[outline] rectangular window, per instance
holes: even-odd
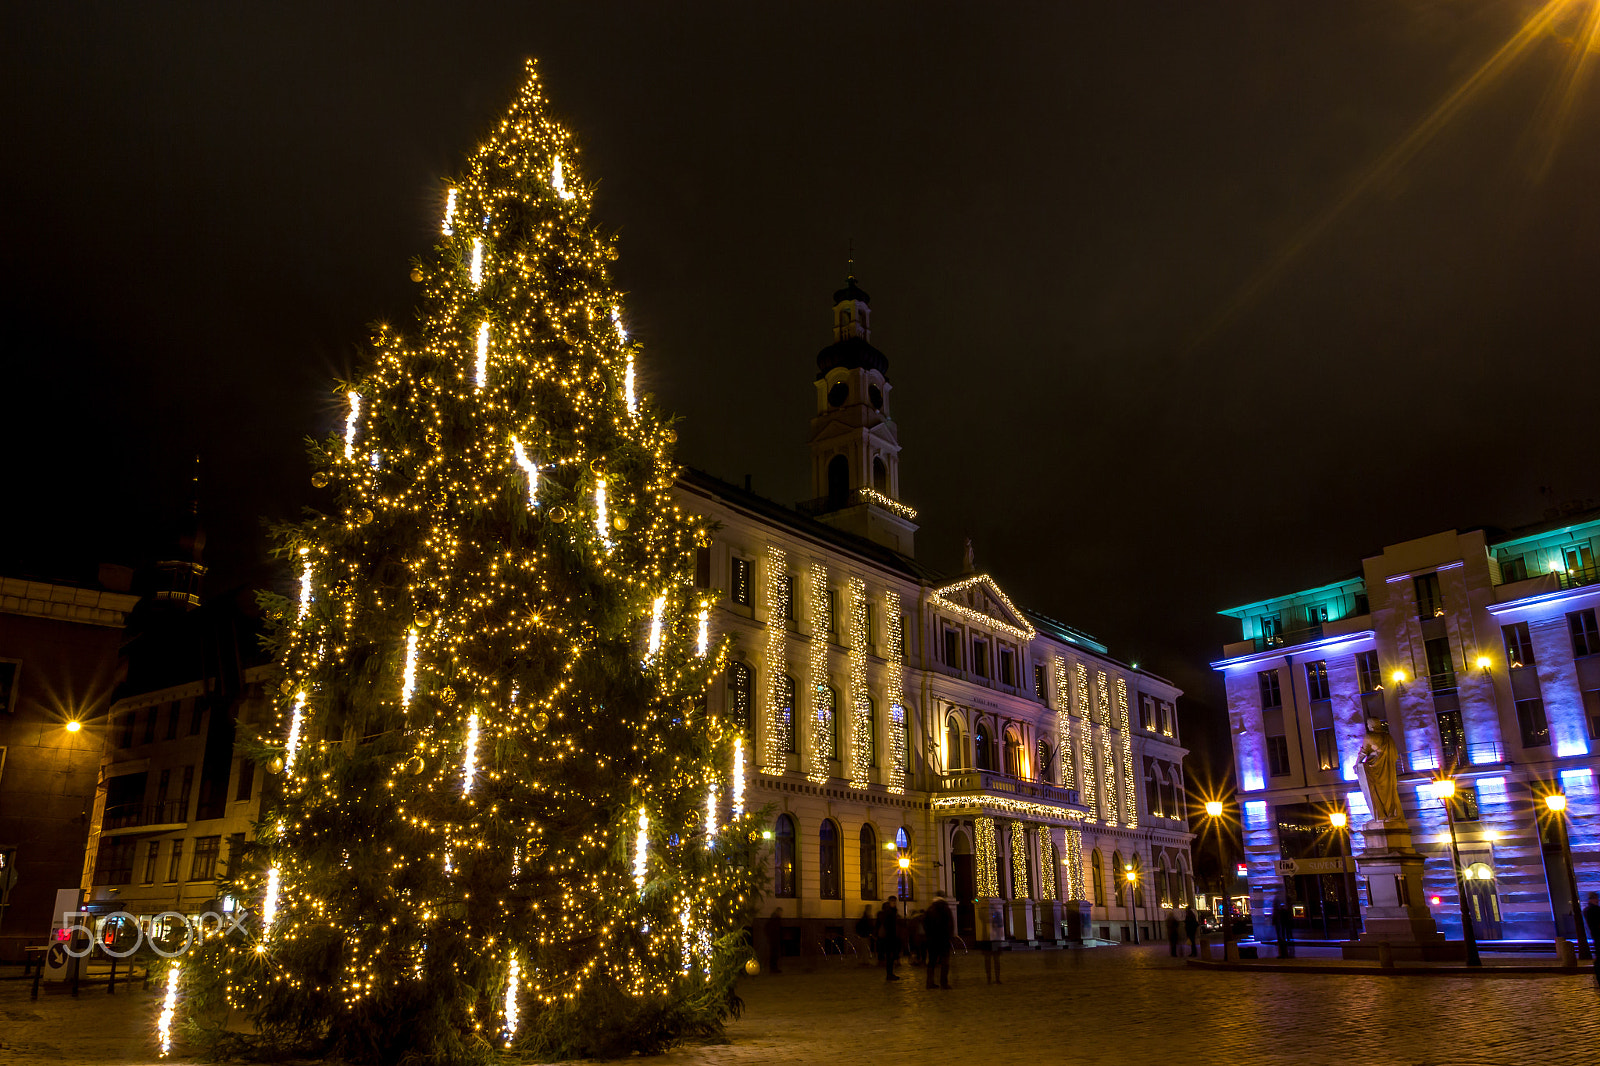
[[[1262,709],[1281,707],[1282,703],[1281,692],[1278,674],[1276,670],[1258,672],[1258,682],[1260,693]]]
[[[988,678],[987,641],[974,639],[972,643],[972,668],[974,673],[981,677]]]
[[[731,572],[730,595],[734,603],[747,606],[751,604],[752,591],[751,584],[751,561],[736,556],[731,559]]]
[[[166,808],[169,795],[171,772],[170,768],[165,768],[160,771],[156,796],[156,804],[158,809],[154,818],[159,825],[180,820],[182,819],[169,817]]]
[[[1584,711],[1591,740],[1600,740],[1600,690],[1585,690],[1583,694]]]
[[[1600,652],[1600,632],[1597,632],[1596,611],[1592,608],[1567,615],[1575,657],[1582,657]]]
[[[1011,649],[1003,647],[999,650],[1000,670],[1000,679],[1003,684],[1010,686],[1015,685],[1014,654]]]
[[[1157,779],[1153,775],[1153,771],[1147,770],[1151,775],[1146,777],[1146,795],[1147,811],[1152,817],[1164,817]]]
[[[175,821],[187,821],[188,817],[189,803],[194,777],[195,768],[191,765],[183,768],[182,786],[177,802],[177,808]]]
[[[119,740],[118,747],[124,749],[132,747],[134,742],[136,712],[129,711],[122,714],[121,719],[122,728]]]
[[[1358,675],[1358,682],[1362,693],[1374,692],[1382,688],[1382,682],[1378,658],[1376,651],[1363,651],[1356,654],[1356,660]]]
[[[1175,709],[1172,703],[1161,700],[1158,704],[1159,727],[1162,734],[1169,737],[1174,735],[1174,713]]]
[[[838,632],[837,619],[837,592],[832,589],[827,589],[824,597],[823,608],[825,612],[825,631],[830,635],[836,637]]]
[[[179,701],[175,701],[169,705],[166,736],[166,740],[175,740],[178,734],[180,707]]]
[[[1437,572],[1414,577],[1414,587],[1417,601],[1419,618],[1429,618],[1443,615],[1444,609]]]
[[[711,551],[710,546],[696,548],[695,575],[695,587],[705,589],[711,586]]]
[[[962,666],[960,637],[956,630],[946,628],[944,632],[944,662],[948,667],[959,670]]]
[[[752,694],[752,676],[750,667],[745,663],[734,661],[729,663],[727,685],[730,718],[743,731],[748,731],[750,717]]]
[[[1268,711],[1264,715],[1264,727],[1269,766],[1270,776],[1284,776],[1291,772],[1283,712],[1280,708]]]
[[[228,841],[226,876],[237,878],[242,871],[242,863],[245,855],[246,837],[245,832],[231,834]]]
[[[1330,699],[1330,693],[1326,662],[1320,660],[1305,665],[1309,697],[1313,701],[1326,700]]]
[[[194,702],[191,716],[189,734],[193,736],[201,733],[204,716],[205,704],[203,700],[197,697]]]
[[[1149,731],[1154,729],[1154,718],[1151,697],[1141,694],[1139,698],[1139,728]]]
[[[781,733],[779,738],[782,751],[792,753],[796,751],[795,702],[796,683],[792,677],[785,675],[780,679],[779,690],[778,726]]]
[[[783,615],[785,622],[792,627],[797,623],[797,611],[796,600],[797,580],[795,575],[790,574],[783,577]]]
[[[1595,564],[1591,545],[1584,544],[1564,548],[1563,553],[1565,567],[1569,573],[1591,569]]]
[[[158,707],[153,705],[146,710],[146,717],[142,743],[150,743],[155,740],[157,725]]]
[[[1465,744],[1464,726],[1460,709],[1451,709],[1436,712],[1436,721],[1440,733],[1443,764],[1447,769],[1453,769],[1461,765]]]
[[[147,846],[145,869],[142,883],[149,884],[155,883],[157,872],[160,841],[150,841]]]
[[[189,881],[206,881],[215,879],[217,862],[220,852],[221,835],[196,838],[195,847]]]
[[[1502,627],[1508,665],[1513,668],[1533,665],[1536,661],[1527,622],[1519,622]]]
[[[252,759],[242,757],[239,764],[238,781],[235,797],[236,801],[248,801],[253,793],[253,788],[255,764]]]
[[[1468,788],[1458,788],[1450,801],[1452,816],[1456,822],[1474,822],[1480,820],[1480,810],[1476,788]]]
[[[1339,758],[1331,702],[1325,699],[1313,703],[1310,709],[1313,733],[1313,738],[1319,770],[1324,771],[1333,771],[1339,769]]]
[[[867,707],[865,719],[865,742],[868,766],[878,767],[878,751],[876,743],[877,705],[875,699],[869,695],[867,699]]]
[[[1034,664],[1034,685],[1036,698],[1042,702],[1048,703],[1046,672],[1044,665],[1040,664]]]
[[[1424,646],[1432,690],[1436,692],[1455,689],[1457,687],[1450,645],[1448,636],[1426,640]]]
[[[874,603],[868,602],[865,606],[865,640],[868,648],[876,648],[875,617]]]
[[[1550,742],[1550,731],[1542,699],[1532,698],[1516,701],[1515,706],[1520,729],[1522,746],[1526,748],[1549,746]]]
[[[1526,560],[1524,556],[1501,559],[1501,583],[1509,583],[1524,580],[1527,576]]]
[[[167,883],[173,883],[178,881],[180,877],[184,841],[180,838],[172,841],[167,878]]]

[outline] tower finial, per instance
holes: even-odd
[[[847,244],[847,279],[853,283],[855,279],[854,266],[853,237],[848,239]]]

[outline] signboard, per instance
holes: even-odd
[[[1246,863],[1238,863],[1236,866],[1236,876],[1242,879],[1248,877],[1248,867]]]
[[[1355,867],[1350,857],[1340,856],[1323,858],[1276,860],[1275,872],[1281,876],[1329,874],[1340,874],[1354,871]]]

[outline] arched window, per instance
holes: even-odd
[[[829,505],[837,507],[847,503],[849,494],[849,465],[847,457],[843,455],[836,455],[829,462],[827,470],[828,494]]]
[[[1137,855],[1132,858],[1131,863],[1135,877],[1132,883],[1133,887],[1132,898],[1134,907],[1141,908],[1145,906],[1145,883],[1147,879],[1143,870],[1141,859]]]
[[[792,677],[784,675],[779,680],[778,703],[778,723],[780,750],[792,753],[796,751],[796,735],[794,714],[796,683]]]
[[[886,465],[881,457],[873,457],[873,487],[877,492],[888,494],[888,479]]]
[[[965,763],[960,727],[956,719],[952,717],[947,720],[945,735],[945,770],[954,771],[963,768]]]
[[[750,720],[752,680],[750,667],[742,662],[734,661],[729,663],[727,678],[728,702],[728,716],[742,730],[748,732]]]
[[[1172,877],[1163,857],[1159,874],[1159,900],[1161,908],[1171,908],[1173,904]]]
[[[796,833],[793,818],[787,814],[780,814],[775,823],[774,872],[774,897],[795,898],[798,872],[796,866]]]
[[[860,833],[860,877],[861,897],[862,901],[877,901],[880,897],[878,886],[878,870],[879,858],[876,834],[870,824],[863,823]]]
[[[1145,772],[1146,800],[1147,812],[1154,817],[1164,817],[1164,811],[1158,777],[1159,772],[1155,764],[1150,760],[1146,760]]]
[[[989,771],[993,770],[988,735],[988,726],[981,722],[974,728],[973,739],[975,764],[977,769],[984,771]]]
[[[1093,905],[1105,907],[1105,899],[1103,857],[1096,848],[1092,853],[1091,862],[1092,896]]]
[[[1114,851],[1112,858],[1112,874],[1114,886],[1114,893],[1115,905],[1119,907],[1125,906],[1125,890],[1127,883],[1125,874],[1124,865],[1120,851]]]
[[[831,819],[824,819],[819,830],[819,861],[820,899],[842,899],[842,882],[840,874],[840,843],[837,826]]]
[[[876,740],[877,711],[875,699],[869,695],[866,701],[866,709],[864,739],[867,758],[867,765],[874,767],[878,766],[878,756]]]
[[[1003,771],[1007,776],[1020,777],[1024,775],[1025,765],[1022,742],[1015,727],[1007,727],[1004,736],[1003,763]]]

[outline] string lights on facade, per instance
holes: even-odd
[[[974,819],[975,842],[977,855],[976,864],[976,895],[981,898],[996,898],[1000,895],[997,863],[995,823],[993,818],[985,815]]]
[[[1038,856],[1040,876],[1040,899],[1047,901],[1056,900],[1056,885],[1054,849],[1050,828],[1041,825],[1036,827],[1036,844]]]
[[[765,677],[764,682],[767,727],[764,760],[768,773],[781,774],[790,769],[786,745],[789,730],[793,729],[793,708],[782,706],[785,697],[783,680],[787,675],[785,620],[788,616],[786,551],[774,545],[769,545],[766,552],[766,579],[763,583],[762,607],[766,621]],[[791,716],[789,721],[784,720],[785,713]]]
[[[1117,721],[1121,736],[1121,751],[1123,786],[1123,823],[1130,828],[1136,828],[1138,824],[1134,767],[1129,716],[1129,694],[1126,680],[1119,677],[1117,681]]]
[[[849,637],[849,667],[852,713],[851,768],[850,786],[861,790],[870,785],[871,753],[874,729],[871,717],[871,705],[866,676],[866,649],[869,636],[865,584],[861,578],[851,577],[848,588],[850,630]]]
[[[916,518],[918,513],[914,508],[895,500],[880,492],[868,486],[863,486],[858,489],[858,495],[862,500],[879,506],[905,519],[912,520]]]
[[[831,775],[831,762],[836,756],[834,749],[834,717],[836,713],[827,668],[827,639],[825,617],[828,607],[828,584],[826,567],[814,563],[809,568],[808,597],[812,622],[808,638],[809,668],[808,687],[812,711],[810,718],[811,731],[808,779],[815,784],[823,784]]]
[[[743,817],[744,812],[745,769],[744,762],[743,739],[736,736],[733,743],[730,796],[732,811],[735,818]]]
[[[885,784],[891,794],[905,794],[908,760],[906,711],[904,705],[904,623],[899,592],[891,589],[886,591],[884,597],[885,622],[887,633],[885,692],[890,718],[890,748],[891,762]]]
[[[1037,635],[1037,630],[1030,624],[989,575],[979,574],[939,588],[930,593],[929,602],[935,606],[970,621],[1007,634],[1018,640],[1033,640]],[[979,585],[1001,603],[1012,616],[1024,620],[1022,626],[1013,625],[951,599],[953,594],[965,591]]]

